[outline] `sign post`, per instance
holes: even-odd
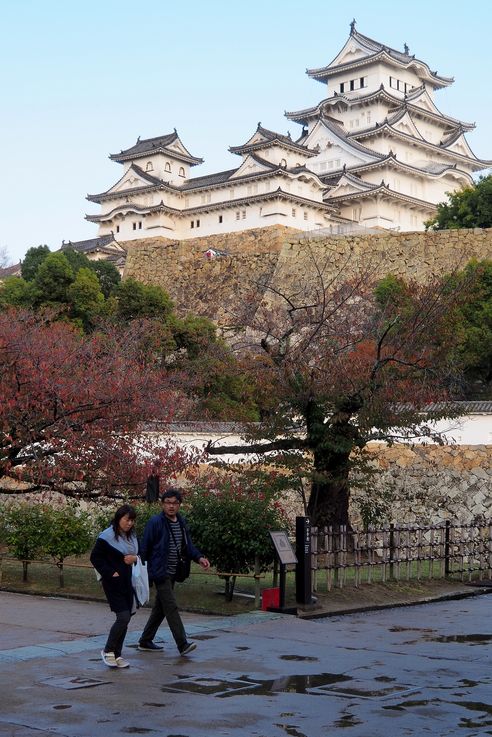
[[[296,569],[296,600],[298,604],[305,605],[309,605],[313,604],[312,587],[311,560],[311,525],[309,517],[298,516],[296,519],[296,550],[298,562]]]
[[[280,531],[270,531],[270,535],[278,557],[280,570],[279,581],[280,585],[279,590],[279,607],[267,607],[267,611],[274,611],[292,614],[297,614],[297,607],[291,608],[285,606],[286,572],[286,566],[290,564],[297,564],[297,559],[295,553],[289,540],[286,532]]]

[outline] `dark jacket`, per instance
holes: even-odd
[[[134,595],[132,585],[132,566],[124,563],[124,554],[113,547],[103,539],[98,538],[90,555],[90,561],[101,577],[101,582],[111,610],[116,613],[121,611],[132,610],[134,602]],[[113,575],[116,571],[120,575],[116,577]]]
[[[149,581],[160,583],[168,574],[167,567],[170,539],[170,533],[165,514],[162,512],[151,517],[145,527],[140,554],[143,561],[147,563],[147,568],[149,577]],[[193,544],[188,526],[186,520],[179,512],[177,516],[182,528],[186,552],[189,559],[198,562],[203,555]]]

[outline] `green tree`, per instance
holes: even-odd
[[[74,274],[73,270],[64,254],[60,252],[48,254],[38,268],[34,278],[35,302],[35,306],[56,306],[60,304],[67,304],[69,301],[68,291],[70,286],[74,280]]]
[[[425,223],[426,227],[437,230],[463,228],[492,228],[492,175],[480,178],[474,186],[465,187],[453,193],[447,193],[448,201],[437,204],[437,216]]]
[[[29,248],[25,255],[21,265],[21,276],[27,281],[32,281],[35,277],[39,266],[50,253],[50,248],[46,245],[42,245]]]
[[[90,261],[90,267],[98,277],[101,289],[106,299],[112,294],[121,282],[121,277],[119,272],[112,262],[102,260],[95,261]]]
[[[40,504],[21,503],[10,506],[4,506],[1,515],[3,532],[2,536],[8,547],[9,554],[22,561],[23,573],[23,581],[28,581],[28,567],[31,561],[44,553],[44,545],[47,530],[45,508]]]
[[[173,302],[164,290],[157,286],[147,286],[131,278],[125,280],[114,290],[114,294],[117,299],[117,317],[125,321],[133,320],[139,318],[155,318],[166,321],[171,314],[173,309]]]
[[[68,289],[68,299],[71,305],[71,317],[80,320],[84,330],[86,332],[93,328],[97,320],[103,315],[105,302],[104,296],[101,290],[99,281],[96,274],[89,268],[81,267],[77,273],[75,279]]]
[[[43,550],[53,558],[59,570],[59,587],[64,588],[64,562],[67,557],[80,555],[88,551],[93,541],[94,532],[92,519],[89,514],[73,505],[69,505],[57,507],[47,506],[42,508],[43,524],[45,531],[43,543]]]
[[[32,283],[28,282],[23,277],[12,276],[5,279],[0,285],[0,310],[9,306],[20,307],[27,307],[31,306],[33,298],[33,292]]]
[[[91,262],[88,257],[84,254],[72,248],[64,248],[57,253],[62,253],[65,257],[70,265],[75,276],[81,268],[91,269]]]
[[[269,531],[288,529],[288,522],[276,497],[274,477],[263,472],[236,473],[230,470],[227,474],[210,472],[197,478],[185,498],[191,509],[186,515],[190,525],[194,541],[200,549],[204,551],[218,571],[222,572],[225,582],[225,593],[227,601],[232,599],[237,574],[252,571],[259,563],[259,569],[264,570],[274,562],[274,552]]]

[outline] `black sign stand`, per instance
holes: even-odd
[[[286,578],[286,569],[287,565],[297,563],[297,559],[287,536],[286,532],[275,532],[271,531],[270,535],[276,551],[279,562],[279,607],[267,607],[267,611],[284,613],[289,614],[297,614],[297,607],[285,607]]]
[[[312,587],[311,558],[311,526],[309,517],[304,517],[298,516],[296,519],[296,552],[298,561],[296,569],[296,599],[297,603],[304,606],[313,604]]]

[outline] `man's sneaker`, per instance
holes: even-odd
[[[126,660],[120,656],[115,659],[116,665],[119,668],[128,668],[131,664]]]
[[[150,641],[140,641],[138,644],[138,650],[143,651],[153,652],[162,651],[164,648],[161,646],[155,644],[154,642]]]
[[[195,642],[187,642],[179,651],[181,656],[187,655],[196,649],[197,646]]]
[[[114,668],[118,667],[117,660],[115,656],[114,652],[105,652],[103,649],[101,652],[101,656],[104,663],[109,667]]]

